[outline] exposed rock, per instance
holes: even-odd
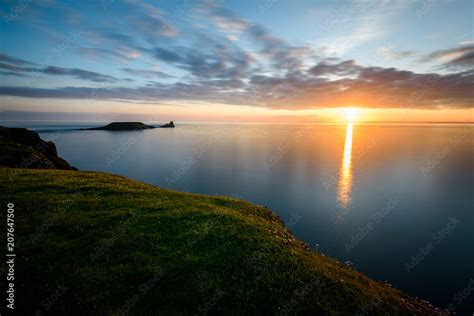
[[[171,121],[169,123],[159,126],[162,128],[174,128],[175,126],[174,127],[174,123],[175,122]]]
[[[114,122],[102,127],[91,128],[83,129],[84,130],[99,130],[118,131],[123,131],[138,130],[151,129],[155,128],[155,126],[147,125],[141,122]]]
[[[8,128],[0,126],[0,166],[4,166],[20,168],[45,169],[77,170],[62,158],[58,157],[56,147],[53,142],[42,140],[36,132],[23,128]]]

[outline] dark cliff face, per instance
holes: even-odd
[[[114,122],[102,127],[92,128],[85,129],[88,130],[100,130],[119,131],[141,130],[155,128],[154,126],[143,124],[145,123],[137,122]]]
[[[8,128],[0,126],[0,166],[5,166],[19,168],[48,169],[77,170],[62,158],[58,157],[55,143],[42,140],[36,132],[23,128]]]

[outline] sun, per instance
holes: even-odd
[[[355,121],[358,117],[359,113],[359,109],[355,108],[345,108],[344,111],[344,115],[346,120],[350,122],[351,122]]]

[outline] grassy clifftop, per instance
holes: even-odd
[[[425,304],[308,249],[304,244],[296,240],[269,209],[231,198],[197,195],[166,190],[120,177],[101,173],[52,170],[35,170],[0,168],[2,203],[14,202],[16,215],[17,291],[17,310],[27,313],[78,314],[173,314],[281,314],[308,313],[322,315],[432,315],[433,311]]]

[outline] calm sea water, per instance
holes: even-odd
[[[373,278],[388,282],[412,295],[429,300],[438,306],[445,307],[452,303],[460,313],[474,312],[474,140],[471,125],[280,125],[258,124],[180,124],[174,129],[158,129],[134,132],[82,131],[62,130],[78,126],[64,125],[58,130],[51,130],[54,126],[30,126],[41,131],[41,136],[56,143],[61,156],[81,170],[94,170],[118,174],[164,187],[193,192],[232,196],[270,207],[282,218],[297,237],[321,252],[337,258]]]

